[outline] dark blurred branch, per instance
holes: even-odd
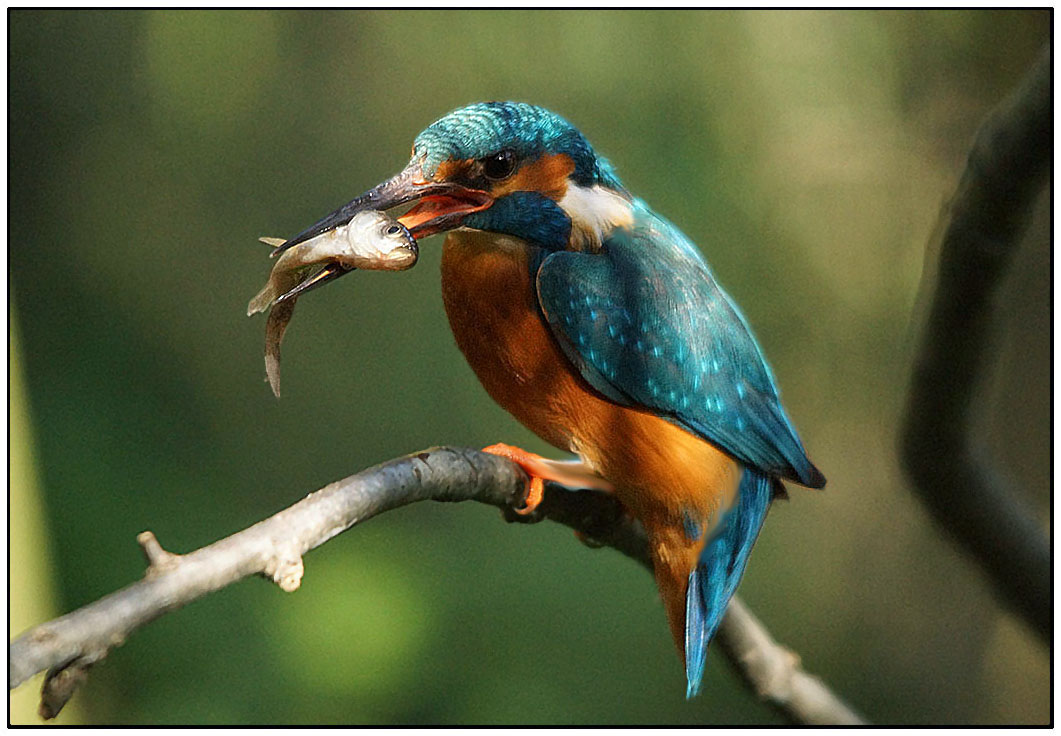
[[[185,556],[167,553],[149,531],[137,537],[149,563],[144,579],[76,611],[28,631],[11,643],[9,650],[9,685],[12,689],[40,671],[48,670],[42,694],[41,716],[54,717],[84,679],[88,669],[143,624],[250,575],[264,574],[287,592],[298,589],[303,572],[302,555],[349,528],[380,513],[421,500],[452,502],[474,500],[501,508],[510,521],[530,522],[549,519],[569,526],[596,543],[612,547],[650,568],[644,534],[610,495],[588,491],[573,492],[551,487],[533,517],[521,517],[511,510],[522,506],[527,477],[510,461],[470,449],[438,448],[393,460],[329,485],[260,523]],[[797,657],[775,643],[762,626],[735,598],[716,639],[757,693],[796,723],[861,724],[860,718],[816,679],[801,671]]]
[[[1050,47],[1045,47],[1021,86],[981,124],[959,186],[936,231],[942,233],[937,284],[913,373],[901,442],[904,463],[918,493],[933,515],[982,566],[1005,602],[1027,620],[1039,635],[1049,642],[1052,619],[1050,544],[1035,517],[1025,505],[1022,490],[995,463],[973,437],[977,390],[986,361],[993,296],[1020,241],[1032,206],[1050,170],[1052,155],[1052,109]]]

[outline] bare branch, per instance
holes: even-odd
[[[862,718],[834,695],[819,678],[804,671],[799,656],[776,642],[758,619],[747,608],[739,598],[735,597],[729,603],[723,624],[716,640],[723,652],[741,676],[760,698],[772,705],[791,722],[810,725],[867,725]]]
[[[1018,245],[1030,211],[1051,164],[1052,114],[1050,47],[1045,47],[1021,86],[988,117],[979,130],[958,189],[935,231],[942,234],[938,280],[913,374],[901,439],[904,463],[918,493],[938,522],[976,559],[991,578],[1001,598],[1019,613],[1044,640],[1049,640],[1052,623],[1050,544],[1033,515],[1025,506],[1015,481],[999,470],[972,436],[976,390],[983,372],[992,314],[992,297]]]
[[[286,592],[297,589],[301,576],[301,556],[354,524],[384,511],[419,500],[461,500],[472,498],[503,507],[522,494],[523,482],[519,471],[509,461],[495,461],[474,451],[440,449],[399,459],[329,485],[277,514],[245,530],[189,554],[177,556],[164,551],[149,531],[138,536],[150,564],[144,579],[79,610],[31,630],[14,641],[10,646],[9,677],[13,687],[41,670],[58,671],[104,652],[123,642],[130,632],[159,616],[250,575],[261,574],[278,583]]]
[[[651,569],[645,537],[638,523],[630,519],[611,495],[593,491],[574,492],[549,486],[544,501],[530,518],[514,513],[524,502],[526,478],[517,466],[497,456],[460,448],[437,448],[393,460],[329,485],[266,520],[185,556],[165,551],[150,531],[137,537],[150,565],[142,580],[71,613],[30,630],[11,643],[9,650],[9,682],[12,689],[38,672],[49,670],[42,694],[41,716],[54,717],[86,676],[87,670],[139,627],[164,614],[248,576],[260,573],[287,591],[297,590],[302,574],[302,555],[352,526],[388,510],[423,500],[452,502],[472,500],[500,507],[508,520],[526,523],[549,519],[571,527],[596,544],[612,547]],[[716,638],[760,696],[779,707],[795,723],[860,723],[858,717],[815,678],[803,673],[793,655],[777,645],[757,621],[735,599]],[[777,687],[779,666],[759,664],[784,661],[783,687]]]

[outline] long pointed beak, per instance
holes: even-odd
[[[413,161],[397,175],[373,188],[334,211],[274,249],[271,255],[275,257],[291,247],[346,224],[359,212],[366,210],[386,210],[414,200],[424,200],[399,219],[415,238],[420,238],[457,227],[466,215],[487,208],[494,202],[489,193],[446,182],[436,182],[424,179],[419,161]],[[324,281],[336,278],[343,273],[337,273]]]

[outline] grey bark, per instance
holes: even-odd
[[[149,531],[137,537],[149,563],[143,579],[80,609],[22,634],[9,645],[9,684],[12,689],[40,671],[48,670],[42,693],[41,715],[53,718],[85,678],[89,669],[136,629],[166,613],[253,574],[264,575],[288,592],[298,589],[303,573],[302,555],[362,521],[389,510],[421,500],[449,502],[472,500],[502,508],[508,520],[526,523],[549,519],[569,526],[597,544],[614,548],[651,569],[644,533],[611,495],[592,491],[575,492],[549,486],[541,506],[529,517],[514,513],[524,502],[526,476],[510,461],[472,449],[436,448],[393,460],[331,484],[258,524],[184,556],[167,553]],[[776,643],[740,602],[732,603],[716,639],[758,695],[795,723],[859,724],[863,720],[818,680],[802,671],[796,656]]]

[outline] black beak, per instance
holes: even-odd
[[[291,247],[346,224],[359,212],[366,210],[386,210],[411,201],[431,198],[432,206],[413,208],[426,210],[416,214],[412,211],[398,220],[408,227],[414,237],[418,238],[457,227],[465,215],[489,207],[494,201],[488,193],[445,182],[441,183],[423,179],[421,164],[414,160],[400,173],[366,192],[323,218],[274,249],[271,255],[275,257]],[[340,269],[306,287],[303,291],[341,276],[348,271]]]

